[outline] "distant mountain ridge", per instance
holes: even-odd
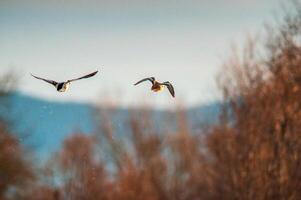
[[[21,143],[30,147],[32,147],[38,158],[42,160],[48,157],[60,147],[65,137],[77,131],[80,131],[84,133],[93,133],[97,128],[97,120],[102,120],[94,117],[96,113],[97,108],[92,105],[83,103],[65,102],[53,102],[33,97],[17,92],[13,92],[9,97],[9,109],[6,111],[0,110],[0,116],[7,119],[12,122],[12,130],[17,133]],[[216,122],[218,118],[221,104],[217,102],[211,104],[188,109],[186,113],[189,123],[190,128],[194,129],[198,129],[201,124],[211,124]],[[129,114],[132,109],[117,108],[112,117],[112,123],[118,135],[122,135],[126,129],[126,125]],[[150,112],[154,118],[155,124],[159,129],[162,125],[162,119],[167,115],[171,115],[172,111],[158,110],[154,110]],[[107,108],[99,108],[103,110]]]

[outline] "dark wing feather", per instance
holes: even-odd
[[[94,72],[89,74],[75,79],[68,80],[68,82],[76,81],[82,79],[89,78],[97,74],[99,72],[97,71]]]
[[[32,74],[30,75],[37,79],[42,80],[55,86],[57,85],[57,82],[55,81],[42,78],[35,76]]]
[[[135,85],[137,85],[145,81],[149,81],[153,84],[154,84],[155,78],[153,77],[149,77],[151,78],[145,78],[141,80],[134,84]]]
[[[175,93],[174,88],[170,82],[164,82],[163,85],[167,86],[168,89],[172,96],[175,97]]]

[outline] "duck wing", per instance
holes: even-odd
[[[168,89],[170,93],[173,97],[175,97],[175,93],[173,85],[169,82],[168,81],[161,84],[164,85],[168,88]]]
[[[57,82],[52,80],[46,79],[39,77],[36,76],[32,74],[30,75],[37,79],[42,80],[46,82],[55,86],[59,83]]]
[[[74,79],[68,80],[68,82],[70,82],[77,81],[77,80],[89,78],[97,74],[99,72],[97,71],[94,72],[81,77]]]
[[[134,84],[135,85],[137,85],[145,81],[150,81],[153,85],[155,81],[155,78],[153,77],[148,77],[150,78],[145,78],[141,80]]]

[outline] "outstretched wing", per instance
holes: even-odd
[[[68,80],[68,82],[76,81],[82,79],[89,78],[97,74],[99,72],[97,71],[94,72],[89,74],[75,79]]]
[[[56,81],[46,79],[35,76],[32,74],[30,75],[37,79],[42,80],[55,86],[58,84]]]
[[[175,93],[174,88],[170,82],[163,82],[165,83],[161,83],[166,86],[173,97],[175,97]]]
[[[155,81],[155,78],[153,77],[149,77],[151,78],[146,78],[141,80],[134,84],[135,85],[137,85],[145,81],[150,81],[153,85]]]

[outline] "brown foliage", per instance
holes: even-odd
[[[32,185],[32,186],[25,194],[21,195],[22,196],[18,199],[31,200],[59,200],[63,199],[61,193],[61,191],[53,187],[38,185]]]
[[[26,185],[30,183],[33,178],[33,173],[28,161],[24,159],[25,154],[17,139],[13,136],[11,134],[8,130],[4,123],[0,121],[0,199],[6,199],[8,195],[13,198],[17,193],[22,192]],[[14,189],[10,192],[8,191]]]
[[[66,139],[64,143],[61,151],[57,156],[58,166],[61,171],[61,177],[63,182],[62,195],[65,199],[71,199],[75,200],[78,199],[82,200],[97,199],[107,199],[106,190],[110,187],[105,181],[106,175],[104,171],[102,163],[96,160],[96,156],[95,151],[96,146],[95,138],[81,134],[76,134]]]
[[[211,164],[216,174],[214,182],[214,193],[216,198],[231,199],[299,199],[301,195],[301,174],[299,170],[301,158],[301,142],[299,128],[301,124],[301,106],[300,102],[301,96],[300,86],[301,82],[301,46],[294,41],[295,37],[300,37],[301,32],[295,28],[301,23],[300,13],[293,18],[287,18],[285,24],[281,26],[279,34],[274,33],[266,52],[267,60],[260,60],[257,55],[252,40],[242,60],[232,59],[229,64],[236,67],[229,67],[231,76],[232,84],[223,83],[226,101],[230,102],[230,113],[224,113],[225,118],[222,124],[214,128],[207,140],[209,151],[214,159]],[[227,116],[232,115],[230,120]]]

